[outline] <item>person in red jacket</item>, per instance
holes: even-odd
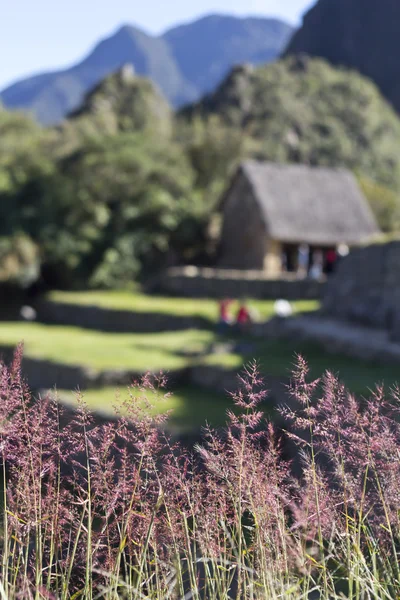
[[[326,273],[329,274],[333,273],[335,270],[337,259],[337,253],[335,249],[329,249],[326,253],[325,259],[326,269]]]
[[[244,332],[247,329],[251,322],[251,316],[249,311],[245,303],[243,302],[242,302],[239,309],[238,314],[237,312],[236,323],[237,327],[240,332]]]

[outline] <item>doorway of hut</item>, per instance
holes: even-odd
[[[317,276],[319,270],[321,275],[328,275],[334,272],[337,259],[337,248],[334,246],[325,247],[308,245],[303,243],[287,243],[282,245],[282,273],[296,273],[300,276],[309,276],[314,272]]]
[[[282,272],[293,273],[299,272],[298,271],[299,264],[298,259],[299,244],[284,244],[282,250]]]

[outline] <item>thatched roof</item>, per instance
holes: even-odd
[[[353,175],[345,169],[335,169],[297,165],[283,165],[250,161],[246,161],[241,166],[239,171],[245,175],[253,191],[255,199],[259,203],[269,236],[274,239],[289,243],[300,242],[321,246],[334,245],[340,243],[355,244],[380,231],[371,210],[359,188]]]

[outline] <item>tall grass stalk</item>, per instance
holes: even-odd
[[[399,392],[385,393],[379,387],[370,399],[359,400],[350,395],[332,374],[327,373],[322,381],[309,381],[306,363],[299,357],[286,405],[281,411],[287,425],[280,432],[263,420],[262,404],[268,401],[268,394],[255,366],[249,367],[238,380],[238,389],[231,399],[235,410],[228,413],[225,430],[205,429],[203,442],[190,451],[170,441],[164,432],[165,417],[150,418],[143,408],[143,392],[149,390],[149,398],[166,393],[164,377],[145,376],[139,386],[133,386],[120,417],[112,422],[97,421],[81,400],[75,412],[47,398],[33,398],[21,377],[21,348],[10,366],[0,366],[0,433],[2,493],[0,600],[115,600],[119,599],[174,600],[292,600],[379,599],[400,597],[399,538],[400,525]]]

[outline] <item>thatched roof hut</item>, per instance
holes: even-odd
[[[246,160],[239,168],[222,200],[222,207],[224,219],[222,236],[220,265],[233,268],[280,270],[282,254],[286,248],[293,254],[298,246],[306,244],[313,250],[335,249],[339,244],[354,245],[377,233],[379,229],[369,206],[359,188],[353,175],[348,170],[294,165],[284,165]]]

